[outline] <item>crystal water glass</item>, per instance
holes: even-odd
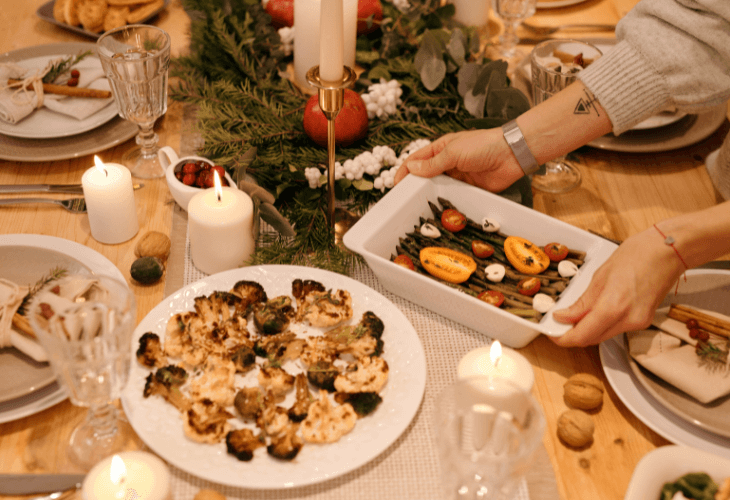
[[[134,123],[140,128],[136,140],[138,147],[131,150],[123,156],[122,160],[135,177],[148,179],[164,177],[165,173],[157,155],[159,138],[153,129],[156,120],[167,111],[168,72],[170,60],[170,36],[164,31],[154,26],[140,25],[128,25],[110,31],[101,36],[97,42],[97,51],[117,105],[118,111],[121,117]]]
[[[88,408],[86,419],[72,431],[67,454],[73,463],[86,470],[105,457],[123,450],[139,448],[139,442],[135,433],[114,404],[128,380],[131,360],[131,339],[136,320],[134,296],[125,283],[110,277],[94,275],[69,275],[61,279],[52,281],[34,294],[28,309],[29,321],[38,339],[48,355],[50,364],[58,381],[74,405]],[[85,289],[90,280],[95,280],[89,290]],[[72,291],[81,288],[78,294]]]
[[[495,15],[499,17],[504,23],[504,29],[502,33],[499,37],[499,51],[501,56],[506,59],[514,57],[516,53],[516,49],[519,39],[516,33],[518,27],[524,20],[535,14],[537,0],[492,0],[492,5]]]
[[[507,379],[484,376],[475,376],[459,380],[444,390],[436,401],[434,416],[434,426],[441,467],[441,482],[445,499],[511,500],[534,459],[536,451],[541,444],[546,424],[541,409],[533,397],[526,391]]]
[[[588,64],[602,55],[601,51],[591,44],[577,40],[565,39],[545,40],[535,46],[530,56],[532,89],[534,105],[536,106],[576,81],[580,70],[572,61],[579,55],[584,64]],[[580,185],[581,179],[580,171],[574,166],[567,162],[564,155],[545,163],[545,173],[537,173],[533,175],[532,186],[539,190],[554,193],[561,193],[569,191]],[[590,112],[589,106],[583,106],[582,112]]]

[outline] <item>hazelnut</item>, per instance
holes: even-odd
[[[604,389],[603,385],[599,379],[591,374],[583,373],[579,373],[570,377],[564,384],[564,398],[567,404],[572,407],[584,410],[591,410],[597,408],[602,404]]]
[[[208,489],[201,489],[194,495],[194,500],[226,500],[226,497],[222,494],[216,491]]]
[[[592,418],[584,412],[579,410],[568,410],[559,417],[557,424],[557,433],[559,438],[564,442],[570,446],[578,448],[582,447],[592,442],[595,428]]]
[[[160,232],[150,231],[143,235],[135,247],[135,255],[138,257],[155,257],[164,262],[168,258],[171,247],[171,242],[168,236]]]

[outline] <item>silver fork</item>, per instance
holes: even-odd
[[[531,24],[523,22],[522,26],[526,29],[538,35],[544,36],[549,35],[561,30],[581,29],[588,31],[615,31],[615,25],[607,24],[566,24],[553,27],[547,27],[531,25]]]
[[[14,199],[4,199],[0,200],[0,205],[26,204],[31,203],[47,203],[59,205],[71,213],[86,213],[87,211],[86,203],[84,198],[74,198],[62,200],[49,199],[45,198],[16,198]]]

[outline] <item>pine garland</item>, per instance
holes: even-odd
[[[326,189],[311,189],[304,174],[304,168],[327,165],[327,151],[313,143],[304,132],[302,121],[307,96],[288,80],[286,71],[293,58],[284,54],[280,38],[259,0],[183,0],[191,16],[191,55],[172,60],[170,75],[177,80],[170,90],[170,98],[197,105],[197,128],[205,142],[199,153],[232,170],[250,175],[263,187],[276,195],[276,206],[298,231],[294,238],[267,237],[253,257],[253,264],[272,263],[310,265],[346,274],[361,260],[333,244],[334,236],[326,221]],[[380,78],[397,79],[404,90],[403,103],[398,114],[386,120],[370,119],[367,138],[351,146],[336,149],[336,159],[342,161],[385,144],[399,152],[412,141],[424,138],[434,140],[447,133],[466,129],[473,118],[463,105],[454,60],[446,50],[443,57],[453,71],[433,90],[427,90],[414,64],[420,41],[428,29],[445,37],[455,26],[451,20],[453,6],[440,7],[438,0],[415,0],[407,13],[402,13],[387,1],[383,1],[385,19],[380,30],[357,39],[357,64],[365,69],[355,86],[360,93]],[[357,213],[363,213],[384,195],[381,191],[356,189],[349,180],[341,179],[336,184],[336,197]],[[470,61],[482,62],[475,30],[461,27],[463,38],[473,48]],[[529,186],[516,185],[507,195],[518,201],[530,203]],[[253,161],[244,155],[253,148],[257,151]],[[513,117],[497,117],[497,124]]]

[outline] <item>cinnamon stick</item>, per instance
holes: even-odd
[[[70,96],[73,97],[98,98],[110,98],[112,95],[110,91],[78,87],[72,87],[65,85],[48,84],[44,82],[43,87],[44,93]],[[8,82],[9,85],[16,85],[21,83],[21,80],[9,79]],[[29,86],[25,88],[31,90],[33,89]]]
[[[702,312],[689,306],[678,304],[671,304],[667,317],[686,323],[690,319],[694,319],[697,321],[699,328],[723,337],[730,338],[730,322],[717,317]]]
[[[12,325],[17,329],[23,333],[35,339],[36,337],[35,333],[30,325],[28,320],[26,317],[16,313],[12,319]]]

